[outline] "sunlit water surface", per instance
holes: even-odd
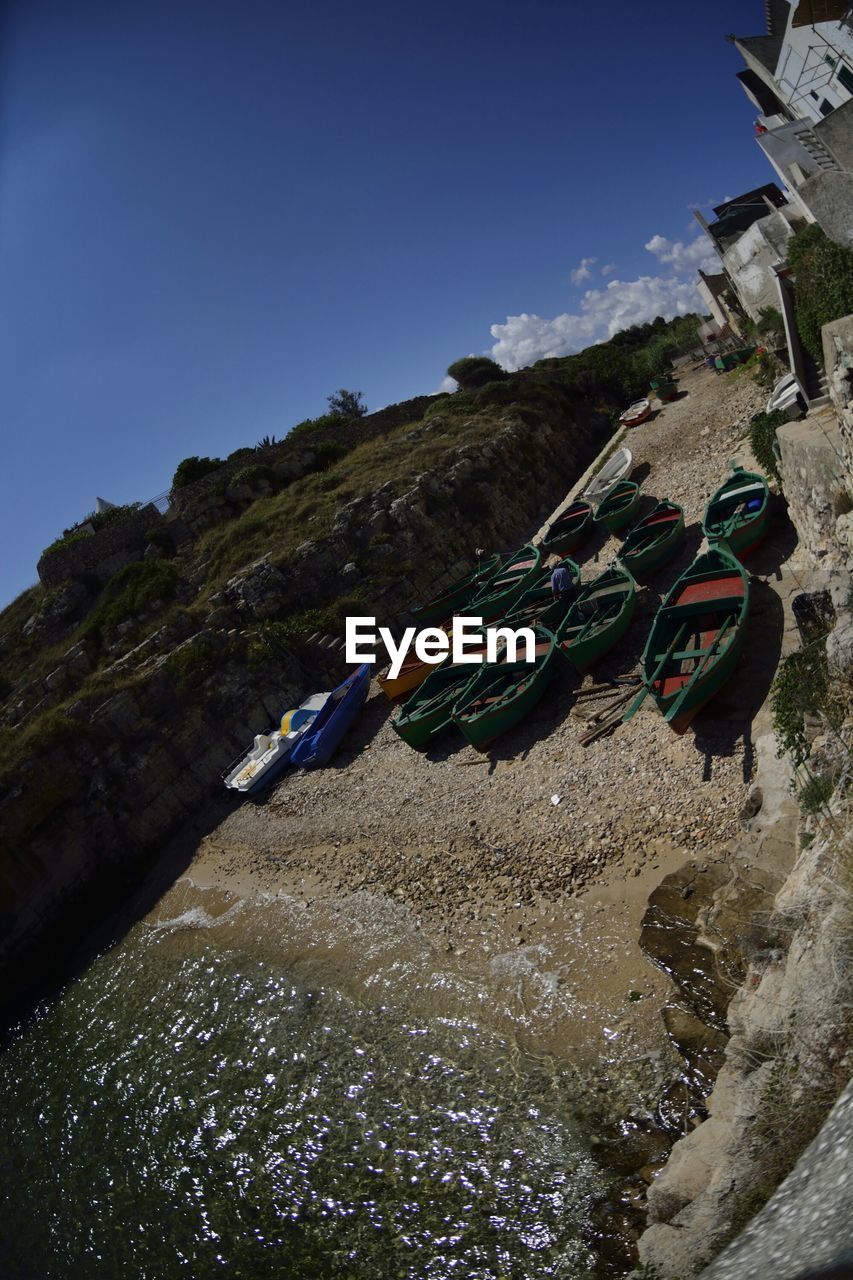
[[[551,1062],[534,1062],[484,1026],[436,1016],[421,1024],[397,1010],[363,1008],[333,988],[294,980],[263,952],[224,946],[204,930],[162,930],[142,924],[14,1035],[0,1058],[0,1142],[3,1202],[0,1211],[0,1274],[4,1277],[106,1278],[233,1277],[399,1277],[414,1280],[564,1277],[587,1275],[593,1260],[586,1243],[591,1204],[603,1187],[573,1117],[572,1077]]]

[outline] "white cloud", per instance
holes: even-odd
[[[617,269],[615,263],[605,263],[600,269],[600,274],[605,277],[613,273]]]
[[[590,267],[596,263],[597,258],[593,257],[584,257],[577,268],[571,271],[570,276],[573,285],[579,286],[592,277]]]
[[[608,339],[618,331],[661,315],[666,319],[700,309],[701,303],[693,281],[672,276],[642,276],[633,281],[611,280],[604,289],[588,290],[583,296],[578,313],[563,313],[551,319],[527,313],[508,317],[505,323],[491,325],[491,334],[496,341],[491,350],[491,356],[507,370],[516,370],[540,359],[570,354],[596,342]]]
[[[704,235],[700,234],[690,241],[672,241],[656,233],[645,245],[645,249],[656,257],[661,263],[671,266],[675,272],[691,272],[699,268],[708,271],[719,270],[719,259],[712,249],[710,242]]]
[[[457,381],[447,374],[442,380],[438,387],[428,394],[436,395],[445,392],[455,392],[458,387]]]

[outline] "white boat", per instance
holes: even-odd
[[[631,450],[627,448],[621,448],[608,460],[590,483],[582,495],[590,504],[599,505],[608,495],[618,482],[629,477],[632,469],[633,457]]]
[[[633,402],[620,416],[619,421],[624,425],[632,426],[637,425],[648,419],[652,410],[650,401],[644,398]]]
[[[279,729],[269,734],[256,735],[249,752],[230,765],[223,776],[226,787],[242,794],[249,794],[267,784],[288,765],[293,749],[312,724],[330,696],[328,691],[311,696],[297,708],[290,710],[283,715]]]

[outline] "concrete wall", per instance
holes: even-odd
[[[853,171],[853,99],[814,125],[814,132],[824,146],[828,149],[842,169],[849,172]]]
[[[777,211],[755,222],[723,255],[723,264],[743,307],[753,319],[757,319],[763,307],[778,307],[778,295],[774,268],[783,264],[787,256],[787,244],[793,233],[790,225],[781,212]]]
[[[818,223],[829,237],[840,244],[853,248],[853,173],[826,170],[817,172],[798,189],[798,196],[807,207],[814,221]]]

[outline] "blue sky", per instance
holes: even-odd
[[[695,306],[691,283],[705,250],[695,239],[690,206],[716,202],[774,177],[753,140],[751,107],[733,77],[742,64],[723,34],[763,31],[761,0],[723,0],[713,8],[662,0],[651,8],[624,1],[584,7],[559,0],[331,3],[102,1],[24,0],[6,5],[0,48],[0,419],[3,428],[1,602],[33,582],[39,551],[104,497],[116,503],[148,498],[167,488],[178,460],[190,454],[222,455],[325,410],[325,397],[340,386],[362,390],[371,408],[439,388],[449,362],[470,352],[492,351],[508,368],[586,345],[631,322]]]

